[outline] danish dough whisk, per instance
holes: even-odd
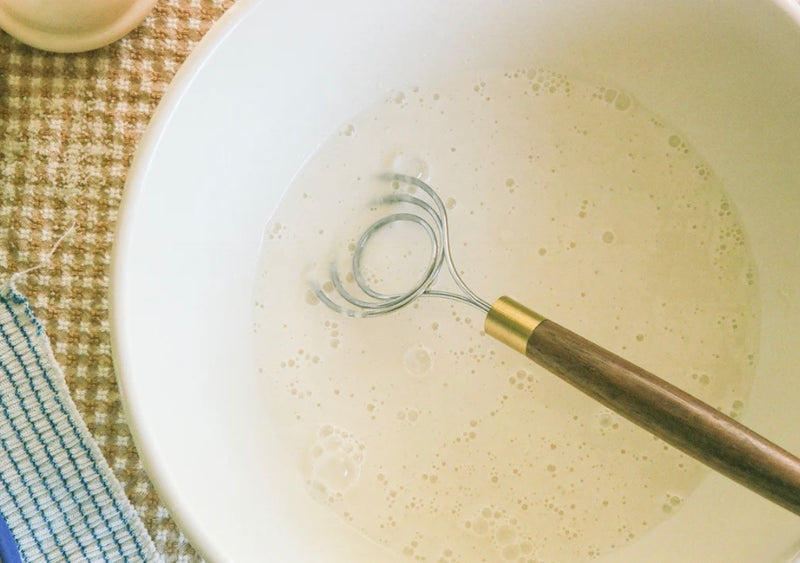
[[[446,207],[434,189],[418,178],[402,175],[392,175],[387,178],[419,188],[415,194],[394,193],[379,199],[378,204],[393,207],[393,211],[371,224],[358,239],[352,256],[351,273],[357,291],[347,290],[335,261],[331,262],[328,273],[334,290],[327,292],[317,285],[313,288],[318,298],[333,311],[353,317],[373,317],[391,313],[423,297],[445,298],[474,307],[485,313],[484,332],[516,350],[606,406],[692,457],[800,516],[800,459],[702,401],[651,373],[529,309],[511,298],[503,296],[490,304],[474,293],[461,278],[451,256]],[[362,264],[364,251],[374,235],[399,221],[418,225],[427,234],[431,247],[431,257],[419,282],[405,292],[393,293],[378,290],[367,281]],[[445,268],[461,293],[435,289],[434,284]]]

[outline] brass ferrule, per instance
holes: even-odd
[[[490,309],[485,320],[484,328],[486,333],[521,353],[526,354],[528,341],[533,332],[545,318],[508,297],[504,296],[496,300]]]

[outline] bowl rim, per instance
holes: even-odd
[[[183,500],[167,483],[165,477],[167,471],[165,463],[154,450],[150,429],[133,388],[130,339],[125,320],[126,307],[122,301],[126,279],[126,267],[124,257],[135,235],[133,227],[137,203],[142,195],[151,163],[157,152],[161,139],[184,95],[189,89],[208,58],[225,40],[232,30],[265,0],[238,0],[216,21],[179,68],[155,110],[139,142],[129,169],[118,212],[118,219],[112,248],[109,284],[109,308],[113,363],[124,413],[141,462],[160,499],[168,509],[171,517],[203,558],[209,561],[222,561],[223,557],[212,540],[202,533],[200,524],[191,511],[185,508]]]

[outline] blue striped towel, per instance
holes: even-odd
[[[12,282],[0,286],[0,482],[0,512],[14,538],[22,561],[51,562],[133,562],[162,560],[146,530],[88,431],[73,403],[42,326],[33,314],[26,298],[14,288]]]

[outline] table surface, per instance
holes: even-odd
[[[115,227],[127,172],[139,140],[159,101],[185,57],[234,0],[160,0],[143,24],[123,39],[100,50],[77,54],[52,54],[27,47],[0,31],[0,278],[7,279],[11,274],[40,264],[59,238],[74,224],[74,228],[57,249],[48,264],[23,276],[19,283],[45,328],[78,409],[159,549],[169,561],[201,561],[175,525],[150,482],[139,459],[123,411],[114,372],[109,329],[109,279]]]

